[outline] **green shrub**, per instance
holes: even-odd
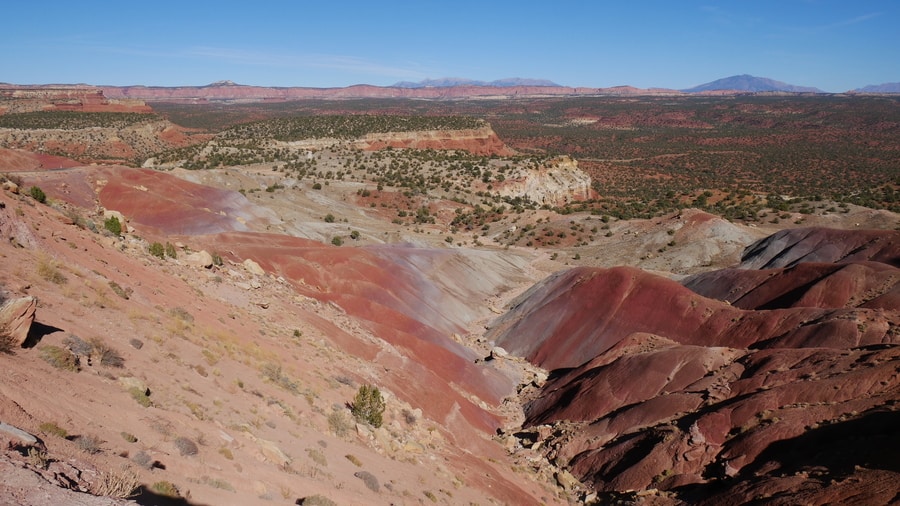
[[[343,239],[339,236],[334,236],[331,241],[332,244],[336,246],[341,246],[343,243]]]
[[[169,258],[173,258],[173,259],[177,257],[177,253],[175,247],[175,246],[168,242],[166,242],[165,247],[165,253]]]
[[[153,242],[149,247],[149,253],[152,255],[161,259],[165,259],[165,248],[162,244],[158,242]]]
[[[366,423],[374,427],[380,427],[382,424],[382,417],[385,410],[385,402],[378,388],[370,385],[361,385],[355,397],[351,407],[351,412],[356,419],[362,423]]]
[[[46,203],[46,195],[40,187],[36,186],[32,186],[29,191],[30,196],[35,200],[42,204]]]
[[[116,236],[120,236],[122,232],[122,226],[119,220],[116,216],[112,216],[104,221],[104,228],[111,233]]]

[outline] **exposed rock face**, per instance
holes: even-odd
[[[519,169],[506,177],[505,181],[497,184],[496,192],[505,197],[521,197],[543,205],[560,206],[572,201],[585,200],[591,197],[591,177],[579,169],[576,161],[566,156],[554,159],[549,163],[537,169]]]
[[[365,150],[379,150],[388,147],[401,148],[453,150],[462,150],[479,155],[495,155],[506,156],[514,154],[497,136],[489,125],[480,128],[461,130],[441,130],[414,132],[371,133],[353,143],[355,147]]]
[[[102,89],[91,86],[66,86],[62,87],[42,86],[13,86],[7,85],[0,88],[0,97],[7,99],[0,108],[0,114],[7,113],[19,113],[52,110],[90,112],[136,112],[147,113],[152,111],[143,101],[130,99],[125,100],[109,99],[105,96]]]
[[[34,321],[37,304],[37,299],[32,296],[9,300],[0,310],[0,332],[7,334],[15,346],[20,347],[26,342],[30,328]]]

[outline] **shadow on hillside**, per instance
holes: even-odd
[[[193,503],[184,498],[175,498],[168,496],[159,494],[147,489],[146,487],[142,487],[140,493],[136,496],[131,498],[132,501],[144,506],[201,506],[200,503]]]
[[[753,476],[776,464],[780,473],[791,474],[813,467],[825,468],[832,477],[841,477],[851,474],[856,466],[900,472],[900,454],[890,450],[900,448],[900,411],[873,411],[852,419],[821,426],[796,437],[771,443],[755,460],[740,472],[745,476]]]
[[[57,332],[63,331],[64,330],[53,326],[40,323],[41,322],[34,321],[31,326],[25,341],[22,346],[24,348],[32,348],[38,344],[44,336]]]

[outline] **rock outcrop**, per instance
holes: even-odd
[[[518,197],[532,201],[540,205],[561,206],[574,201],[588,200],[591,196],[591,177],[578,168],[577,161],[567,156],[563,156],[554,159],[540,167],[535,169],[521,168],[514,170],[512,174],[507,175],[502,183],[497,183],[495,191],[502,196],[512,198]]]
[[[35,318],[35,314],[37,306],[37,299],[32,296],[28,296],[8,301],[0,310],[0,332],[4,333],[10,339],[13,346],[18,347],[22,347],[26,342],[30,330]]]
[[[507,156],[515,153],[503,143],[488,124],[480,128],[460,130],[441,130],[410,132],[369,133],[352,143],[355,147],[365,150],[380,150],[388,147],[397,148],[452,150],[462,150],[478,155],[494,155]]]

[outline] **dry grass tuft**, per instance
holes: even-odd
[[[126,499],[133,497],[137,494],[140,484],[136,475],[130,471],[126,470],[117,473],[105,472],[101,473],[96,483],[92,486],[90,491],[93,495]]]

